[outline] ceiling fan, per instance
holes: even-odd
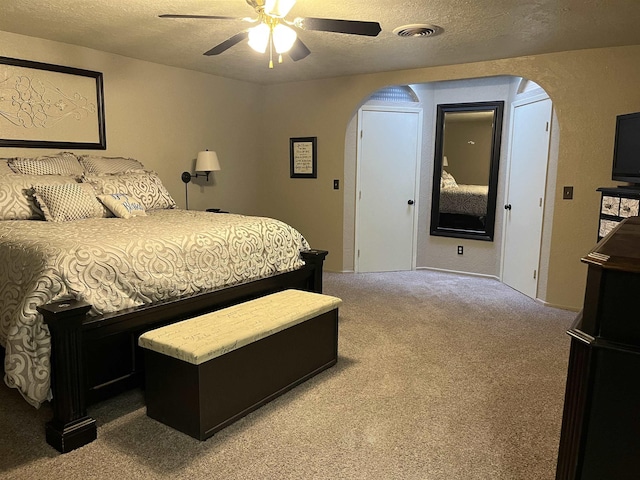
[[[311,17],[298,17],[291,21],[284,19],[296,2],[296,0],[245,0],[255,11],[258,18],[240,18],[212,15],[194,15],[162,14],[161,18],[232,20],[240,20],[253,23],[257,25],[240,32],[207,51],[204,55],[219,55],[235,45],[247,39],[250,47],[260,53],[264,53],[268,46],[270,59],[268,68],[273,68],[273,50],[279,57],[279,63],[282,63],[282,54],[286,52],[293,61],[301,60],[311,53],[307,47],[300,39],[294,29],[330,32],[346,34],[370,36],[377,36],[381,30],[380,24],[376,22],[332,19]]]

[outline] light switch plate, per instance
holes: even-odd
[[[563,189],[563,199],[573,199],[573,186],[564,186]]]

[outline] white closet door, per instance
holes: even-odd
[[[502,281],[513,288],[533,298],[537,296],[538,276],[542,231],[544,204],[551,124],[552,104],[550,99],[546,98],[541,100],[514,106],[513,115],[510,168],[505,228]]]
[[[421,111],[415,109],[411,111],[383,110],[362,108],[359,114],[357,209],[356,231],[356,270],[360,272],[411,270],[415,264],[416,185],[419,150],[421,142]]]

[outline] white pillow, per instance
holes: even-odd
[[[131,195],[120,193],[110,194],[98,195],[98,199],[117,217],[127,219],[136,216],[146,216],[144,207],[140,201]]]
[[[140,201],[146,210],[163,209],[170,209],[175,208],[176,204],[168,191],[164,186],[156,173],[152,171],[137,170],[124,173],[109,175],[84,175],[83,180],[92,184],[98,194],[114,194],[123,193],[132,196]]]
[[[452,175],[447,172],[443,170],[441,180],[441,188],[454,188],[458,187],[458,185],[456,181]]]

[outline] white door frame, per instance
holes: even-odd
[[[361,132],[363,111],[373,111],[405,113],[411,113],[418,114],[418,136],[416,144],[416,168],[415,172],[413,222],[411,264],[412,271],[416,269],[417,255],[417,232],[419,205],[419,201],[420,171],[422,156],[423,116],[423,109],[414,107],[364,105],[358,110],[357,131],[356,160],[356,190],[354,237],[355,246],[354,251],[354,262],[355,272],[359,272],[359,260],[358,256],[359,244],[359,216],[360,202],[358,201],[360,189],[360,182],[361,154],[362,150],[361,146],[362,138]]]
[[[507,171],[504,200],[508,203],[511,175],[511,170],[513,143],[513,134],[515,118],[515,109],[522,106],[550,99],[549,95],[545,92],[534,95],[512,102],[510,108],[510,115],[509,136],[507,160]],[[547,200],[546,190],[548,178],[549,156],[548,151],[545,169],[544,193],[543,198],[543,213],[541,221],[540,237],[539,242],[538,261],[536,267],[537,274],[536,281],[536,293],[534,298],[537,298],[537,293],[539,289],[540,269],[540,255],[542,248],[542,244],[544,220],[544,213],[546,208]],[[507,238],[507,222],[505,217],[502,227],[502,242],[500,264],[500,281],[503,282],[504,272],[504,261]],[[552,133],[553,125],[550,121],[550,136]],[[551,121],[553,118],[553,101],[552,104],[552,116]]]

